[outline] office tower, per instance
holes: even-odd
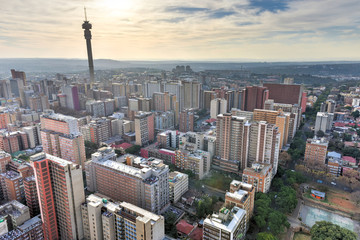
[[[184,194],[188,191],[189,187],[189,184],[188,175],[180,172],[174,171],[175,172],[170,172],[169,177],[170,197],[170,201],[173,203],[175,203],[179,201],[183,194]]]
[[[26,206],[15,200],[8,202],[0,206],[0,217],[3,221],[0,222],[0,229],[5,232],[11,231],[18,228],[18,227],[22,225],[29,219],[30,219],[29,208]]]
[[[31,177],[27,177],[23,178],[24,189],[25,191],[26,204],[29,208],[31,218],[32,217],[34,217],[40,214],[40,208],[39,203],[37,190],[36,185],[36,180],[34,176],[29,176]]]
[[[26,102],[24,90],[25,90],[25,86],[23,82],[23,80],[19,79],[10,79],[10,84],[11,90],[13,97],[15,97],[20,98],[21,104],[22,106],[26,106]]]
[[[157,130],[161,130],[174,129],[175,127],[175,115],[174,111],[168,111],[164,112],[156,112],[155,115],[155,129]]]
[[[10,81],[8,80],[0,80],[0,97],[7,99],[8,99],[12,98],[12,94],[11,90]]]
[[[294,78],[286,77],[288,78],[284,78],[284,84],[294,84]]]
[[[262,109],[264,108],[264,104],[267,99],[269,99],[269,92],[267,88],[266,87],[254,86],[247,86],[245,90],[243,96],[243,101],[241,110],[248,111],[252,111],[255,109]]]
[[[271,164],[261,163],[253,163],[251,166],[244,169],[242,177],[243,182],[250,184],[254,187],[256,192],[260,192],[267,193],[269,190],[271,185],[272,175],[272,166]]]
[[[203,233],[203,240],[227,240],[232,239],[241,240],[245,239],[246,229],[246,211],[238,207],[233,207],[232,209],[228,209],[224,207],[219,210],[219,213],[215,214],[215,213],[208,217],[204,220]]]
[[[77,119],[73,117],[60,114],[57,114],[52,111],[49,111],[44,113],[41,117],[41,139],[44,152],[80,165],[83,166],[86,159],[84,139],[79,130],[78,123]]]
[[[27,85],[26,76],[25,72],[21,71],[16,71],[15,69],[11,69],[11,74],[13,79],[21,79],[23,81],[23,85],[25,86]]]
[[[116,201],[125,201],[134,204],[151,212],[159,213],[167,208],[169,201],[169,183],[168,181],[169,167],[160,160],[152,158],[147,159],[128,154],[121,156],[121,158],[116,160],[116,155],[113,149],[103,147],[96,153],[92,154],[92,161],[88,162],[86,166],[86,178],[88,190],[94,192],[98,192],[107,196]]]
[[[186,109],[180,112],[179,127],[179,131],[182,132],[194,131],[194,114],[192,110],[193,109]]]
[[[108,140],[112,135],[112,129],[111,120],[106,118],[102,118],[98,119],[93,120],[88,124],[79,128],[83,136],[85,141],[89,141],[95,143],[99,145],[99,144]]]
[[[300,106],[301,102],[302,92],[303,92],[302,87],[301,85],[295,84],[283,84],[269,83],[265,83],[264,86],[265,87],[269,90],[269,99],[273,99],[275,103],[296,104]]]
[[[13,153],[24,150],[28,149],[29,147],[28,141],[26,133],[18,131],[16,132],[6,132],[0,133],[0,150],[2,150],[12,154]]]
[[[179,143],[177,148],[179,148],[183,150],[194,151],[199,150],[206,151],[210,153],[211,158],[215,155],[216,147],[216,137],[214,133],[215,132],[210,131],[208,132],[188,132],[180,136],[180,143]]]
[[[319,131],[321,130],[322,131],[325,133],[326,132],[329,130],[331,130],[333,121],[334,115],[333,113],[322,112],[318,112],[316,118],[315,126],[314,131],[315,129],[315,134]]]
[[[17,172],[13,171],[8,171],[0,174],[1,190],[2,199],[8,201],[16,200],[20,202],[25,202],[25,194],[24,190],[23,179],[21,175]]]
[[[62,87],[62,91],[66,96],[66,107],[73,110],[80,111],[80,103],[79,96],[78,87],[74,85],[66,85]]]
[[[248,168],[255,162],[271,164],[273,172],[273,177],[276,174],[278,165],[279,150],[280,142],[280,135],[277,130],[277,127],[264,121],[256,122],[251,124],[249,137],[248,158]]]
[[[95,80],[94,76],[94,72],[93,57],[92,52],[91,39],[92,37],[90,29],[92,29],[92,25],[87,19],[86,13],[86,9],[84,9],[85,11],[85,20],[82,25],[82,29],[84,29],[84,36],[86,40],[87,52],[88,57],[89,73],[90,79],[90,83],[93,84]]]
[[[176,150],[175,153],[175,166],[180,169],[185,170],[189,170],[193,172],[199,179],[201,179],[206,175],[209,173],[211,164],[211,157],[209,152],[200,150],[193,151],[183,150]]]
[[[225,206],[235,206],[245,210],[246,212],[246,229],[250,228],[249,227],[250,220],[253,214],[254,209],[255,193],[255,188],[250,184],[249,184],[235,180],[233,180],[230,185],[230,191],[225,193]]]
[[[203,107],[201,107],[207,110],[210,111],[211,103],[212,100],[216,98],[216,95],[215,91],[204,91],[203,96],[204,100],[203,101]]]
[[[265,121],[271,124],[275,124],[278,129],[279,134],[280,132],[280,144],[279,148],[282,149],[282,147],[286,145],[288,141],[290,125],[290,113],[285,113],[281,110],[275,111],[260,109],[255,109],[253,113],[253,120],[256,121]]]
[[[307,165],[313,166],[317,166],[321,167],[325,165],[325,163],[327,152],[328,144],[329,142],[325,139],[319,139],[316,138],[312,139],[308,139],[306,143],[306,147],[305,151],[304,160],[305,161]]]
[[[41,144],[40,127],[40,125],[39,124],[35,125],[21,128],[23,129],[21,130],[27,134],[27,136],[29,146],[29,148],[34,148],[39,145]]]
[[[201,93],[200,95],[201,89],[201,83],[197,82],[182,81],[182,96],[183,96],[182,100],[183,102],[182,107],[183,109],[187,109],[191,108],[198,109],[200,108],[200,102]]]
[[[237,117],[227,113],[218,115],[217,120],[217,135],[216,154],[221,160],[225,160],[221,163],[225,169],[228,161],[239,161],[238,169],[228,169],[236,172],[240,169],[244,169],[247,165],[248,152],[249,136],[250,125],[244,117]]]
[[[6,166],[11,162],[11,158],[12,159],[10,154],[4,151],[0,150],[0,173],[2,173],[6,172]]]
[[[39,195],[39,200],[41,215],[43,223],[45,239],[83,239],[83,231],[81,211],[81,205],[85,200],[82,169],[79,165],[51,155],[43,153],[39,153],[30,157],[31,163],[35,171],[36,184]]]
[[[222,114],[227,112],[227,100],[218,98],[211,100],[210,109],[210,116],[212,119],[216,119],[217,117],[217,115]]]
[[[143,112],[139,111],[135,116],[135,126],[136,144],[142,146],[149,143],[150,142],[154,141],[155,137],[154,127],[154,114],[150,112]]]

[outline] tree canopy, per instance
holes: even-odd
[[[326,221],[319,221],[321,222],[316,222],[315,226],[314,224],[311,230],[311,234],[312,240],[356,240],[357,238],[355,233],[347,229]]]

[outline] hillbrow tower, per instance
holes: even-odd
[[[84,8],[85,16],[85,20],[82,25],[82,29],[84,29],[84,36],[86,40],[87,49],[88,59],[89,70],[90,78],[90,83],[93,84],[94,82],[94,69],[92,52],[91,39],[92,37],[90,29],[92,29],[92,24],[87,20],[86,9],[87,8]]]

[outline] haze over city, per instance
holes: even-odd
[[[332,0],[317,1],[305,0],[288,1],[272,0],[232,0],[168,1],[154,0],[150,1],[140,0],[86,0],[62,1],[28,0],[24,8],[24,1],[18,0],[10,1],[0,0],[0,13],[2,17],[0,21],[0,58],[87,58],[80,24],[84,19],[83,7],[86,6],[88,18],[92,25],[94,59],[153,60],[209,60],[280,61],[349,60],[359,60],[360,44],[358,40],[360,36],[359,21],[360,3],[356,0],[348,0],[344,1]]]

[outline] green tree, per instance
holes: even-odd
[[[170,235],[171,236],[176,238],[177,236],[177,232],[175,227],[174,226],[177,219],[177,215],[174,213],[170,211],[168,211],[164,214],[165,220],[165,230],[166,234]]]
[[[319,130],[319,132],[318,130],[316,134],[318,138],[319,136],[320,138],[325,136],[325,134],[322,130]]]
[[[287,220],[287,216],[282,213],[278,211],[272,211],[269,215],[268,222],[269,228],[272,233],[276,235],[277,235],[283,232],[285,227],[289,227],[290,225]]]
[[[282,188],[280,192],[279,191],[275,200],[275,204],[278,210],[279,209],[281,212],[286,213],[291,213],[295,208],[297,204],[297,199],[296,192],[292,187],[286,186]]]
[[[90,155],[94,153],[98,150],[99,146],[99,145],[90,141],[85,141],[85,146],[86,158],[88,159],[92,156]]]
[[[133,154],[138,154],[141,148],[142,147],[138,145],[134,145],[130,147],[125,150],[126,153]]]
[[[347,229],[341,227],[330,222],[324,221],[319,221],[321,222],[316,222],[316,223],[311,229],[311,239],[314,240],[356,240],[357,238],[355,233]]]
[[[277,240],[277,239],[273,234],[266,232],[260,232],[262,233],[258,233],[256,237],[256,240]]]

